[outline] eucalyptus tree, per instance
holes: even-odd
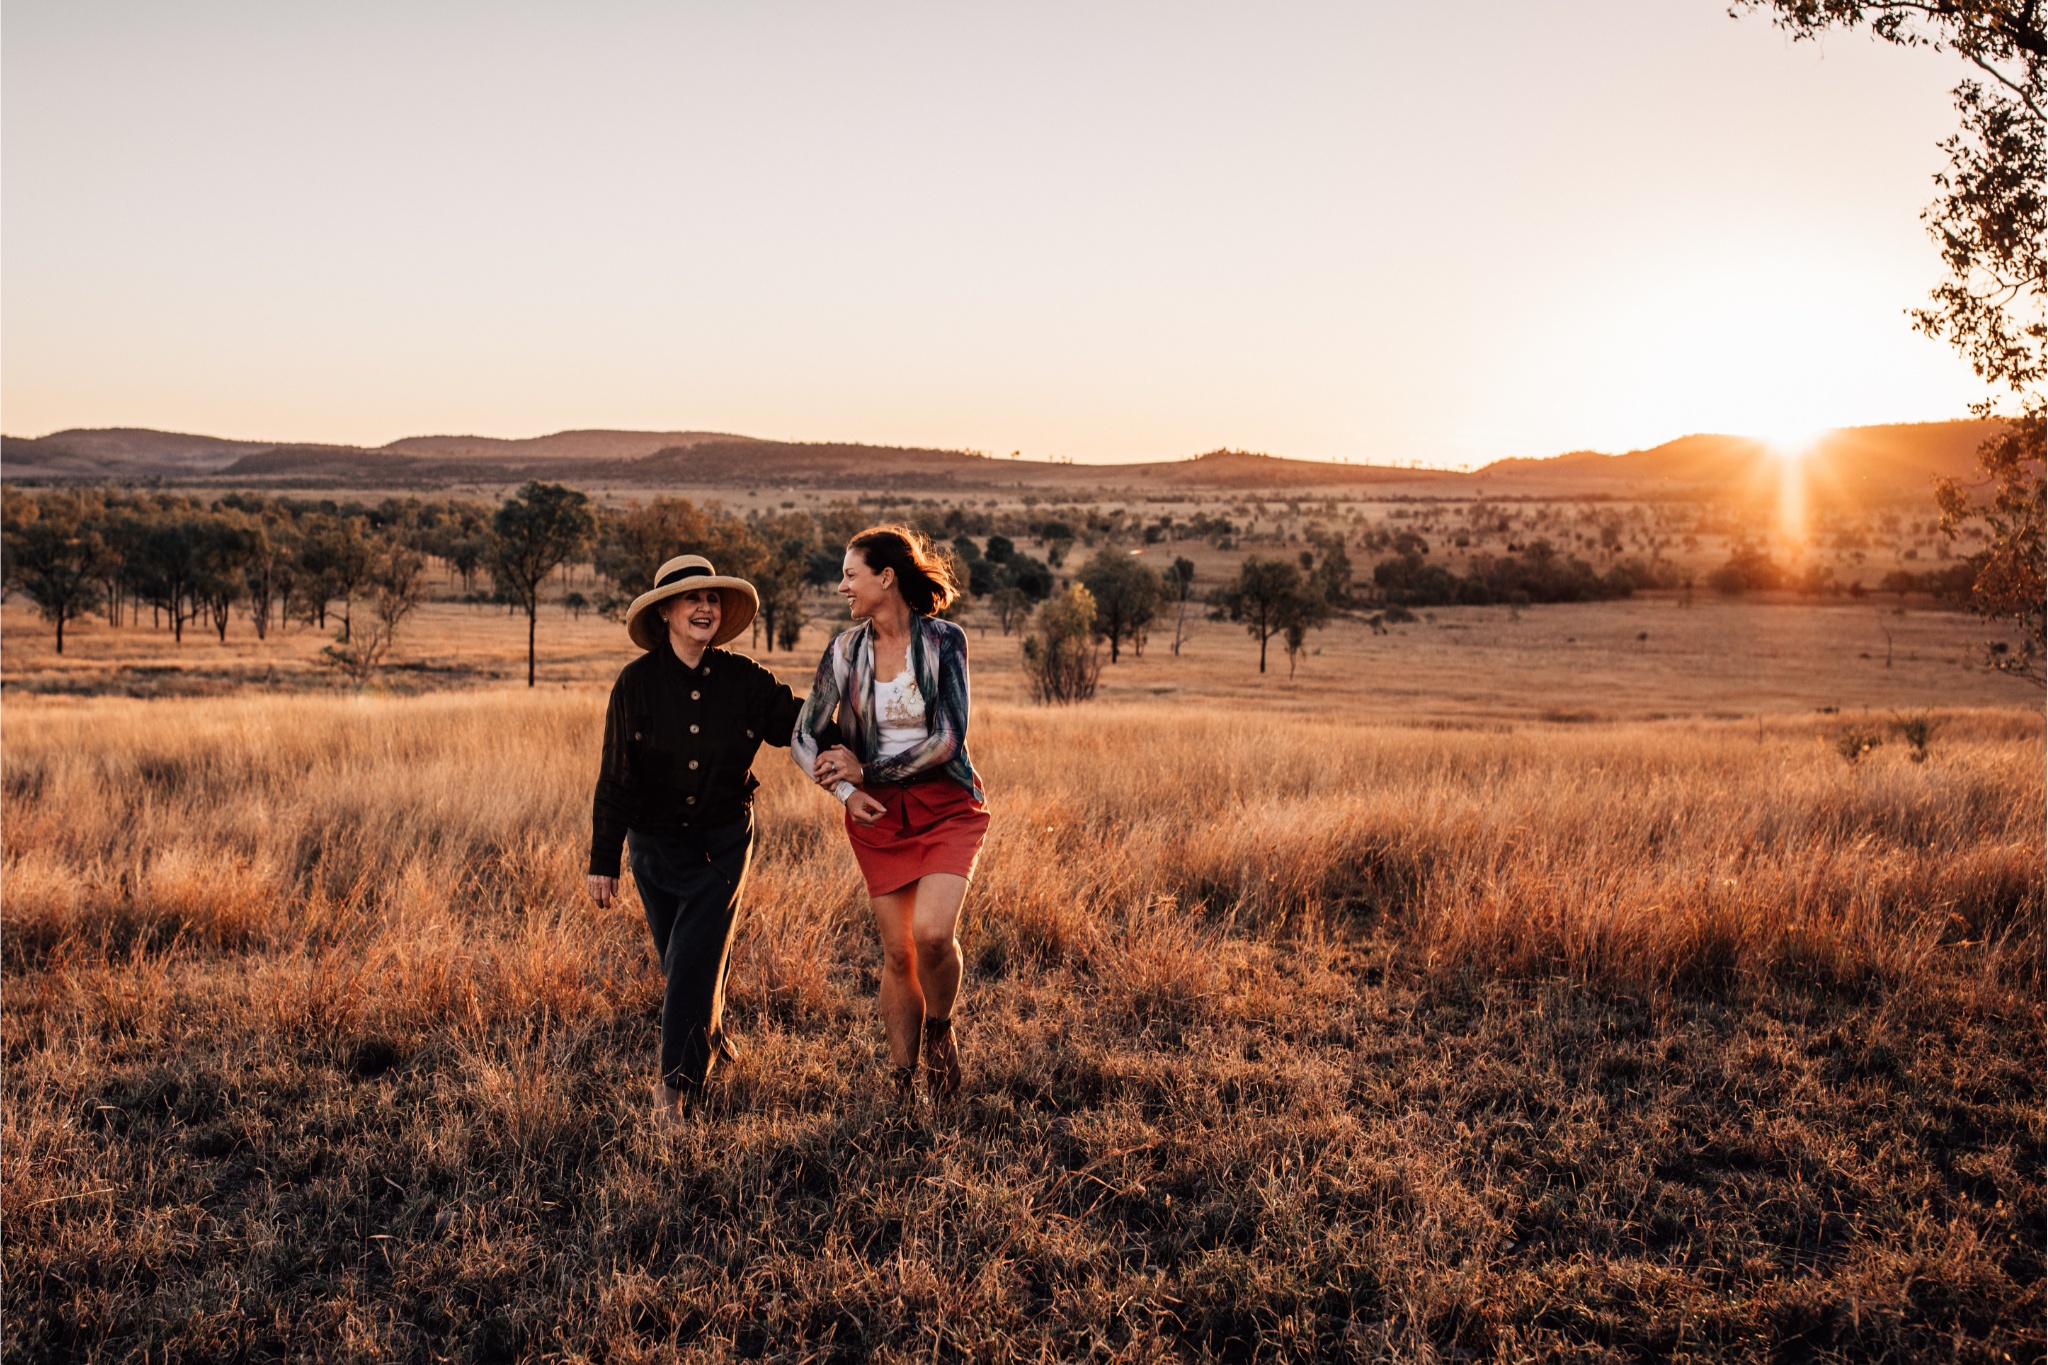
[[[556,484],[535,480],[527,483],[498,509],[493,518],[489,567],[498,587],[524,609],[528,617],[528,686],[535,684],[537,620],[541,585],[554,571],[585,548],[596,526],[585,493]]]
[[[104,545],[76,494],[48,494],[36,499],[10,497],[0,527],[0,568],[8,588],[23,593],[54,628],[56,653],[63,654],[65,625],[97,605],[105,592],[100,577]]]
[[[1236,579],[1210,594],[1211,616],[1243,624],[1259,645],[1259,673],[1266,672],[1268,640],[1287,632],[1290,655],[1298,653],[1307,631],[1327,622],[1331,610],[1325,595],[1291,562],[1251,556],[1244,561]]]
[[[1097,638],[1108,641],[1112,665],[1119,661],[1122,645],[1128,640],[1135,653],[1141,652],[1144,634],[1157,613],[1163,593],[1159,575],[1129,555],[1106,546],[1083,566],[1078,577],[1094,599],[1095,607],[1092,628]]]
[[[1977,452],[1993,491],[1981,501],[1952,479],[1937,484],[1942,530],[1952,539],[1971,523],[1981,523],[1990,543],[1973,561],[1972,609],[2020,626],[2021,646],[1992,645],[1993,667],[2040,680],[2044,648],[2044,562],[2048,562],[2048,343],[2048,42],[2040,0],[1732,0],[1730,13],[1760,11],[1797,40],[1814,40],[1829,29],[1864,30],[1890,44],[1951,52],[1974,70],[1952,90],[1959,130],[1941,144],[1949,165],[1934,177],[1938,195],[1921,215],[1947,270],[1926,306],[1910,313],[1916,329],[1953,346],[1996,393],[1973,406],[1979,417],[2003,416],[2004,424]]]

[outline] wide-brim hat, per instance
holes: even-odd
[[[699,555],[683,555],[664,562],[657,573],[654,588],[633,600],[626,617],[627,634],[644,649],[652,650],[668,639],[667,624],[651,608],[663,600],[691,590],[717,589],[721,597],[721,625],[710,646],[722,645],[748,630],[758,612],[758,591],[746,580],[716,574],[709,560]]]

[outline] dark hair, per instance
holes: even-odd
[[[960,588],[947,561],[918,531],[899,525],[883,525],[866,529],[848,541],[848,550],[858,552],[871,571],[878,573],[886,569],[895,571],[898,591],[913,613],[927,616],[944,609],[960,597]]]

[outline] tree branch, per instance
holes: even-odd
[[[2048,116],[2036,101],[2038,91],[2016,83],[1999,70],[1986,59],[1973,53],[1964,52],[1966,59],[2004,86],[2016,96],[2036,122],[2048,123]]]

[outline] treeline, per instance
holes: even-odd
[[[1375,566],[1372,579],[1382,601],[1392,606],[1515,605],[1595,601],[1625,598],[1640,588],[1679,586],[1675,570],[1667,563],[1631,559],[1602,572],[1577,557],[1562,554],[1545,538],[1505,554],[1475,556],[1463,576],[1425,559],[1430,547],[1418,533],[1404,530],[1392,536],[1388,545],[1395,553]]]
[[[344,645],[353,639],[357,608],[380,597],[416,604],[429,555],[439,556],[472,581],[485,555],[489,511],[469,504],[390,500],[376,507],[233,494],[210,502],[182,495],[99,489],[58,489],[30,492],[8,487],[0,504],[0,572],[7,590],[22,593],[56,628],[60,654],[65,626],[90,611],[101,611],[110,625],[139,625],[146,610],[151,624],[182,640],[188,624],[210,629],[223,641],[233,621],[243,618],[260,639],[290,620],[325,628],[335,616]]]
[[[1751,591],[1794,591],[1811,596],[1865,596],[1868,591],[1860,581],[1841,582],[1831,566],[1815,563],[1798,568],[1778,564],[1765,550],[1754,546],[1739,546],[1725,563],[1706,575],[1706,584],[1719,592],[1732,596]],[[1970,605],[1985,556],[1979,555],[1959,559],[1922,573],[1899,569],[1888,571],[1879,579],[1878,588],[1903,598],[1918,592],[1958,606]]]
[[[336,631],[327,661],[360,677],[378,665],[437,570],[462,597],[525,610],[529,627],[529,682],[533,674],[533,637],[544,585],[564,565],[588,565],[598,582],[594,602],[577,591],[562,601],[619,617],[668,557],[695,552],[756,585],[762,597],[759,625],[772,645],[795,648],[806,623],[805,591],[837,582],[845,541],[887,514],[855,503],[740,517],[721,508],[670,497],[615,508],[595,506],[577,489],[535,481],[497,507],[455,499],[390,498],[373,503],[235,494],[214,499],[117,489],[5,489],[0,505],[0,586],[29,600],[54,628],[60,654],[67,625],[96,612],[113,625],[162,629],[182,643],[187,627],[210,630],[223,642],[239,622],[261,639],[290,623]],[[1011,517],[999,521],[980,511],[915,507],[902,516],[951,552],[963,582],[998,615],[1006,633],[1054,590],[1054,570],[993,527],[1024,534],[1048,533],[1056,558],[1078,537],[1074,528],[1057,518]]]

